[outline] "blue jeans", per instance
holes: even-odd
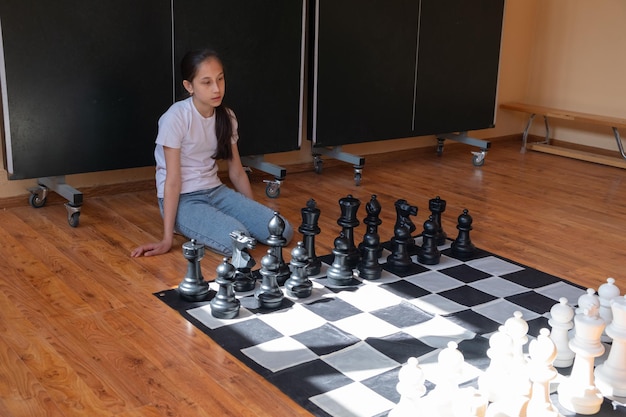
[[[246,197],[225,185],[221,185],[212,189],[183,194],[180,195],[174,230],[190,239],[194,239],[216,252],[228,256],[232,255],[232,241],[230,237],[230,232],[239,231],[245,232],[261,243],[266,244],[269,236],[268,225],[274,214],[274,210]],[[285,218],[281,216],[285,222],[285,229],[282,236],[289,242],[295,233],[291,225]],[[160,211],[163,215],[163,199],[158,200]]]

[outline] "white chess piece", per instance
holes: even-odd
[[[574,360],[575,354],[569,347],[569,332],[574,326],[573,320],[574,314],[574,309],[568,305],[568,299],[564,297],[559,299],[559,303],[554,305],[550,311],[551,318],[547,321],[552,329],[550,337],[555,344],[557,349],[557,355],[554,361],[554,366],[559,367],[568,367],[572,365]]]
[[[458,384],[463,370],[464,362],[463,354],[457,348],[458,346],[456,342],[450,341],[445,349],[438,354],[437,374],[436,387],[424,398],[427,404],[425,408],[427,410],[425,416],[454,417],[453,407],[458,398],[460,391]]]
[[[576,310],[576,314],[586,314],[590,316],[599,316],[600,302],[599,296],[597,296],[594,289],[588,288],[585,294],[581,295],[578,300],[578,307]],[[584,312],[587,311],[587,313]]]
[[[426,388],[424,384],[425,380],[424,374],[419,365],[418,359],[414,357],[410,357],[407,362],[400,370],[398,377],[399,381],[396,386],[396,389],[401,396],[397,405],[389,412],[388,417],[413,417],[421,415],[419,400],[425,394]]]
[[[512,355],[513,341],[511,337],[506,331],[505,326],[500,326],[497,332],[494,332],[489,339],[489,348],[486,353],[490,359],[490,363],[484,373],[479,376],[478,382],[478,386],[481,392],[492,402],[502,400],[510,390],[507,385],[510,383],[510,372],[513,354]]]
[[[603,354],[605,349],[601,342],[601,336],[605,326],[604,322],[595,311],[596,315],[590,310],[584,310],[582,314],[577,314],[574,318],[576,331],[576,335],[570,342],[570,347],[576,354],[573,365],[571,375],[562,382],[557,389],[559,402],[565,408],[580,414],[594,414],[598,412],[603,401],[603,396],[596,386],[594,379],[594,360]]]
[[[623,297],[618,297],[613,299],[611,303],[613,320],[606,330],[607,335],[613,339],[607,360],[602,364],[597,366],[595,371],[596,385],[605,396],[616,397],[626,397],[626,295]]]
[[[508,375],[505,375],[503,380],[494,382],[499,385],[495,388],[495,393],[494,401],[488,406],[486,417],[527,417],[526,411],[531,391],[531,382],[528,376],[527,360],[524,356],[523,348],[528,340],[527,332],[529,328],[527,323],[523,318],[523,314],[519,311],[515,311],[513,317],[506,320],[503,327],[505,331],[510,337],[512,341],[511,359],[508,368]]]
[[[550,331],[546,328],[542,328],[538,337],[530,342],[529,347],[530,362],[529,363],[529,376],[532,382],[532,393],[526,409],[527,416],[534,417],[562,417],[550,399],[549,383],[556,378],[557,372],[553,365],[553,362],[557,355],[557,350],[556,346],[550,337]]]
[[[598,295],[600,303],[600,307],[599,312],[600,316],[605,322],[607,326],[612,322],[613,317],[611,307],[611,300],[615,298],[620,296],[620,290],[615,284],[615,278],[607,278],[607,282],[599,286],[598,291]]]
[[[504,325],[507,332],[511,337],[513,341],[511,376],[511,385],[515,395],[526,396],[530,395],[531,384],[527,372],[527,363],[523,350],[525,345],[528,341],[527,333],[529,328],[528,324],[523,318],[523,314],[519,311],[515,311],[514,316],[506,320]]]
[[[478,390],[472,387],[466,387],[459,390],[457,401],[454,402],[453,409],[453,413],[454,417],[485,417],[488,405],[488,399]]]

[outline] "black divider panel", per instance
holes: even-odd
[[[302,64],[303,2],[294,0],[275,0],[271,2],[248,0],[213,1],[209,0],[176,0],[174,4],[176,80],[178,99],[183,98],[182,82],[178,65],[184,54],[191,49],[210,47],[218,52],[224,64],[226,80],[226,91],[224,103],[233,109],[238,119],[240,140],[239,147],[241,155],[258,155],[299,149],[300,144],[301,128],[300,118]]]
[[[417,77],[416,112],[415,135],[421,135],[473,130],[493,127],[494,123],[504,0],[422,0],[420,23],[419,60]]]
[[[493,127],[504,0],[317,0],[318,19],[311,19],[315,35],[314,52],[310,60],[310,77],[314,82],[309,94],[308,136],[316,146],[330,146],[432,134],[471,130]]]
[[[412,107],[414,91],[418,12],[418,3],[414,0],[319,0],[317,4],[319,11],[317,26],[317,64],[311,59],[312,68],[308,78],[315,83],[310,99],[309,137],[318,145],[337,145],[411,136]],[[316,106],[310,102],[315,98]]]
[[[50,2],[31,0],[2,0],[0,7],[8,99],[9,117],[12,155],[13,169],[10,179],[32,178],[154,165],[153,151],[158,118],[172,102],[171,27],[170,0],[111,0],[105,1],[83,0],[57,0]]]

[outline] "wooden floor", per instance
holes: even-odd
[[[134,246],[161,237],[160,219],[152,187],[135,187],[131,192],[103,195],[94,190],[86,192],[79,228],[68,227],[63,200],[51,198],[43,209],[32,209],[27,202],[0,206],[0,271],[0,415],[4,417],[67,416],[151,417],[156,416],[286,416],[309,415],[289,399],[234,359],[151,294],[178,285],[187,269],[180,247],[186,240],[178,235],[175,248],[169,254],[151,258],[130,259],[129,253]],[[261,174],[252,174],[257,199],[276,208],[297,227],[301,222],[300,209],[313,197],[322,211],[316,254],[327,254],[338,231],[339,199],[351,193],[363,202],[358,218],[363,219],[365,202],[376,193],[383,207],[380,235],[390,239],[395,218],[393,204],[399,197],[420,208],[414,223],[420,227],[428,215],[428,200],[439,195],[448,202],[443,219],[444,231],[455,238],[457,217],[466,207],[475,220],[471,237],[476,246],[595,289],[612,276],[623,289],[626,285],[626,170],[532,152],[520,154],[520,141],[494,141],[483,168],[472,167],[470,148],[464,145],[447,146],[440,158],[433,149],[409,151],[383,156],[368,156],[361,185],[355,186],[351,165],[328,160],[321,175],[314,173],[311,166],[301,172],[289,171],[278,199],[266,199]],[[214,277],[220,257],[209,252],[201,262],[206,279]],[[253,253],[258,262],[267,248],[260,246]],[[284,251],[287,261],[295,241]],[[362,237],[361,225],[354,235],[357,240]]]

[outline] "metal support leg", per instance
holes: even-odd
[[[532,113],[534,114],[531,114],[528,121],[523,133],[522,138],[522,144],[521,153],[525,153],[526,151],[527,142],[528,134],[536,114]]]
[[[533,121],[536,115],[534,112],[530,116],[522,136],[522,144],[521,153],[525,153],[528,141],[527,138]],[[538,142],[541,143],[549,144],[550,140],[551,133],[548,118],[546,115],[543,116],[545,128],[545,137],[544,142]]]
[[[315,172],[320,173],[322,172],[322,162],[321,155],[328,156],[341,161],[353,164],[354,172],[354,179],[356,186],[360,185],[362,177],[362,170],[365,164],[365,158],[355,155],[349,153],[343,152],[341,146],[331,147],[314,147],[313,150],[314,166]]]
[[[491,145],[490,141],[487,141],[467,136],[467,132],[441,134],[437,135],[436,136],[438,143],[437,153],[441,155],[443,148],[443,141],[446,139],[454,140],[458,142],[481,148],[481,150],[476,152],[471,152],[474,156],[472,161],[474,166],[480,166],[484,165],[486,154]]]
[[[612,127],[613,132],[617,143],[618,148],[622,157],[622,158],[626,159],[626,155],[623,144],[621,140],[619,132],[617,128],[616,127]]]
[[[264,156],[241,156],[242,165],[243,164],[249,167],[253,167],[274,176],[275,180],[263,180],[267,184],[266,189],[266,195],[270,198],[277,198],[280,194],[280,187],[286,175],[286,169],[277,165],[265,161]]]
[[[550,142],[551,133],[549,124],[548,117],[544,115],[544,122],[546,134],[544,142],[545,144],[549,144]]]
[[[58,176],[56,177],[46,177],[38,179],[38,187],[29,188],[31,195],[29,201],[32,207],[39,208],[45,205],[49,190],[53,191],[67,199],[68,201],[65,205],[67,212],[67,217],[69,225],[73,227],[77,227],[79,223],[80,210],[83,203],[83,194],[69,185],[65,181],[65,176]]]

